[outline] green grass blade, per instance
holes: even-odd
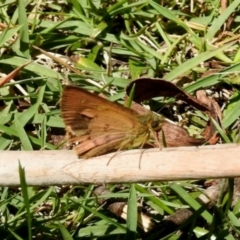
[[[239,0],[234,0],[218,17],[213,22],[206,35],[205,34],[205,38],[211,41],[215,35],[226,22],[228,18],[229,18],[231,14],[233,14],[237,7],[238,9],[240,2]]]
[[[227,128],[232,124],[239,118],[240,114],[240,93],[237,91],[236,91],[229,100],[229,102],[225,111],[224,112],[224,116],[222,122],[224,128]]]
[[[26,211],[27,222],[28,230],[28,239],[31,240],[32,240],[32,215],[30,209],[30,205],[29,201],[27,185],[26,180],[25,170],[22,167],[20,161],[19,163],[19,171],[20,183],[22,191],[23,199],[24,199],[24,203]]]
[[[174,183],[170,185],[171,189],[174,191],[187,203],[196,211],[200,210],[203,206],[199,203],[192,197],[179,185],[175,183]],[[212,215],[206,210],[204,210],[201,215],[208,223],[212,222]]]
[[[59,79],[63,79],[63,77],[57,72],[51,69],[36,63],[32,62],[31,64],[27,65],[24,69],[31,71],[40,75],[41,76],[51,77],[54,78]],[[29,60],[15,56],[13,57],[11,57],[0,59],[0,63],[3,64],[13,65],[17,66],[21,66],[25,64],[29,63]]]
[[[8,41],[19,31],[22,26],[18,26],[14,27],[9,29],[10,28],[6,28],[5,31],[4,29],[0,35],[0,47],[4,47],[5,43],[6,45]]]
[[[58,226],[59,229],[63,238],[63,240],[73,240],[72,236],[71,235],[64,225],[63,225],[59,223]]]
[[[138,216],[137,199],[135,184],[131,184],[128,201],[127,220],[127,231],[125,239],[135,239],[136,237],[137,228]]]
[[[24,129],[23,125],[21,123],[18,119],[15,119],[14,124],[15,129],[19,138],[21,142],[21,144],[23,148],[23,150],[33,150],[33,148],[27,134]]]
[[[25,6],[25,1],[19,0],[18,1],[18,21],[20,25],[22,25],[21,29],[20,30],[20,48],[19,50],[24,54],[22,55],[29,59],[31,58],[30,54],[29,45],[29,33],[27,16]]]
[[[171,81],[173,80],[180,75],[182,75],[191,70],[199,64],[213,57],[227,49],[235,43],[233,42],[234,43],[227,44],[219,48],[201,53],[195,57],[185,62],[177,67],[169,73],[164,76],[164,79]]]

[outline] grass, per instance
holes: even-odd
[[[222,108],[224,132],[220,132],[223,142],[239,142],[239,85],[240,55],[238,39],[239,39],[239,1],[233,0],[223,12],[219,1],[161,1],[146,0],[136,1],[73,0],[51,1],[20,1],[5,0],[0,3],[0,72],[2,77],[33,59],[13,80],[0,88],[0,150],[25,150],[56,149],[60,147],[52,141],[53,135],[57,138],[64,135],[64,125],[60,115],[59,104],[63,84],[70,83],[76,84],[85,89],[103,93],[112,101],[121,101],[125,94],[124,89],[130,81],[141,76],[162,78],[174,82],[191,94],[200,89],[206,89],[209,95],[215,98]],[[123,220],[106,207],[111,203],[99,204],[93,194],[95,186],[26,187],[24,170],[20,166],[21,188],[1,187],[0,211],[1,215],[0,231],[2,239],[182,239],[239,239],[240,225],[238,220],[240,201],[236,200],[232,206],[234,180],[228,179],[228,191],[223,190],[210,209],[196,200],[207,187],[200,181],[162,182],[126,185],[108,185],[109,192],[107,196],[110,201],[120,201],[128,203],[127,221]],[[141,203],[145,214],[155,223],[155,229],[145,234],[137,224],[137,203]],[[177,214],[179,210],[192,209],[192,216],[175,227],[162,226],[165,217]],[[197,126],[181,111],[178,103],[172,103],[179,110],[169,116],[175,121],[179,118],[188,119],[188,131],[201,131],[202,127]],[[159,102],[149,101],[150,107],[159,112]],[[66,64],[68,58],[75,59],[71,69]],[[168,100],[160,98],[162,107]],[[54,59],[51,54],[57,54]],[[81,56],[77,61],[76,55]]]

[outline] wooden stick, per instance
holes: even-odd
[[[0,151],[0,186],[16,186],[20,185],[18,168],[20,163],[25,170],[27,183],[29,185],[38,185],[43,186],[51,185],[97,183],[113,183],[136,182],[157,181],[210,178],[235,177],[240,177],[240,145],[234,144],[222,144],[224,145],[193,147],[165,148],[161,150],[157,149],[139,150],[132,150],[116,153],[109,154],[89,159],[78,159],[74,152],[70,150],[44,151]]]

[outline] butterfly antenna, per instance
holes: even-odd
[[[124,149],[125,149],[125,148],[127,145],[128,144],[121,146],[110,158],[108,161],[107,166],[108,166],[113,158],[118,154],[119,154],[120,151]]]
[[[121,150],[126,149],[126,148],[129,143],[127,143],[123,145],[112,155],[114,156],[111,156],[107,164],[107,167],[111,161]],[[143,142],[140,147],[142,150],[143,148],[143,146],[147,143],[147,139],[148,139],[150,134],[147,134]],[[142,157],[142,152],[141,155]]]

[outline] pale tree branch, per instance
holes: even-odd
[[[157,149],[139,150],[132,150],[109,154],[89,159],[78,159],[74,152],[70,150],[42,151],[0,151],[0,186],[17,186],[20,184],[19,179],[19,163],[25,169],[27,184],[40,186],[70,184],[103,183],[145,182],[150,181],[158,181],[192,179],[217,178],[228,177],[240,177],[240,145],[234,144],[222,144],[224,145],[193,147],[165,148],[161,150]]]

